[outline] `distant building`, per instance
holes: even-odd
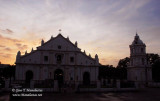
[[[1,64],[0,62],[0,79],[2,77],[4,69],[10,66],[9,64]]]
[[[63,37],[60,33],[55,37],[51,37],[50,41],[44,42],[44,40],[41,41],[41,46],[38,46],[36,50],[32,49],[30,53],[25,52],[25,55],[21,55],[21,54],[20,50],[17,54],[16,61],[16,80],[19,81],[17,80],[23,81],[29,84],[31,80],[36,81],[41,81],[49,79],[52,80],[58,80],[58,84],[63,84],[69,82],[73,84],[77,82],[80,84],[95,84],[98,79],[98,73],[99,61],[97,53],[93,59],[90,55],[86,55],[85,50],[83,53],[79,47],[78,49],[78,45],[77,40],[74,45],[69,39],[67,36],[67,38]]]
[[[11,65],[9,64],[0,64],[0,69],[6,68],[7,67]]]
[[[133,42],[132,43],[129,47],[130,47],[130,63],[127,69],[128,74],[127,77],[128,75],[128,80],[131,81],[137,82],[143,85],[146,85],[147,83],[152,81],[152,70],[150,65],[147,61],[146,56],[146,46],[140,38],[136,32],[136,35]]]

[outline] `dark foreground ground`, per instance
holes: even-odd
[[[147,89],[139,91],[133,92],[116,92],[100,93],[55,93],[57,94],[50,93],[46,93],[41,97],[23,97],[16,100],[10,100],[13,101],[160,101],[160,88],[147,88]],[[1,93],[0,96],[0,101],[9,101],[9,94],[7,93]]]

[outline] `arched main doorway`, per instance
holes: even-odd
[[[58,82],[58,86],[61,88],[64,82],[64,80],[62,79],[64,79],[63,75],[63,71],[60,69],[56,69],[54,73],[54,80],[57,80]]]
[[[83,77],[83,84],[86,85],[90,85],[90,73],[88,72],[84,72]]]
[[[26,75],[25,78],[26,76],[25,81],[25,83],[28,85],[30,85],[30,82],[33,78],[33,72],[30,70],[28,70],[25,75]]]

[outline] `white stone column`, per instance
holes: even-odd
[[[5,82],[5,89],[8,89],[9,87],[9,79],[6,79]]]
[[[19,80],[19,68],[20,67],[16,66],[15,71],[15,79],[18,80]]]
[[[138,89],[139,87],[138,82],[134,82],[135,84],[135,88]]]
[[[101,85],[103,85],[103,79],[104,81],[103,77],[100,82]]]
[[[75,83],[75,90],[77,91],[78,90],[79,82],[77,80]]]
[[[113,84],[113,80],[112,78],[110,83],[111,83],[112,86]]]
[[[150,69],[148,69],[148,82],[152,82],[152,70]]]
[[[34,81],[32,79],[30,82],[30,88],[34,88]]]
[[[58,81],[56,80],[54,80],[54,92],[58,92]]]
[[[94,67],[96,68],[96,73],[95,77],[96,75],[96,80],[99,80],[98,75],[99,77],[99,72],[98,74],[99,70],[98,67]]]
[[[117,80],[116,85],[117,88],[120,89],[120,80]]]
[[[101,83],[98,79],[97,84],[97,88],[100,89],[101,87]]]
[[[11,77],[11,85],[13,83],[14,79],[15,78]]]
[[[108,85],[108,79],[106,79],[106,85]]]

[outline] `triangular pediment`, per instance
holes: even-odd
[[[39,49],[44,50],[42,49],[47,50],[57,50],[70,51],[74,51],[79,50],[80,52],[80,49],[74,44],[68,39],[70,38],[66,38],[60,34],[59,34],[55,37],[51,37],[51,39],[46,42],[44,42],[41,46],[37,47]]]

